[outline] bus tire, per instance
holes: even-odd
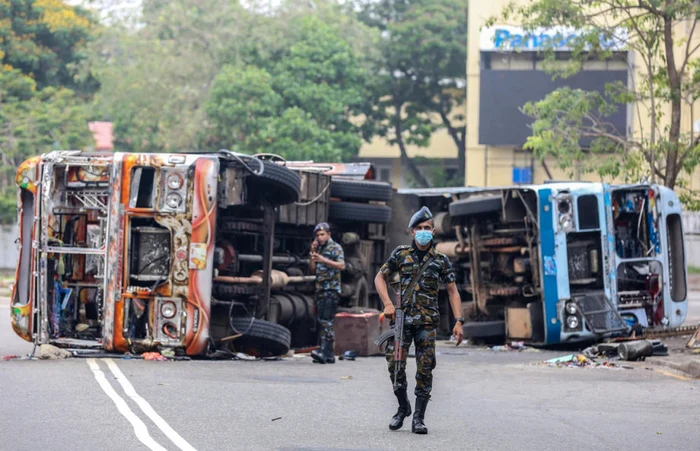
[[[256,203],[264,201],[274,206],[290,204],[298,201],[301,195],[301,178],[298,173],[286,167],[267,161],[263,161],[264,169],[262,175],[251,175],[247,177],[246,185],[249,201]]]
[[[391,185],[385,182],[378,181],[358,180],[352,180],[333,178],[331,184],[331,197],[350,200],[369,201],[391,201],[393,194],[393,189]]]
[[[485,197],[472,197],[455,201],[449,205],[449,212],[452,217],[456,217],[473,216],[494,213],[500,213],[502,210],[502,200],[501,196],[489,196]]]
[[[269,321],[247,317],[235,317],[230,319],[230,324],[233,330],[233,335],[242,334],[241,336],[232,341],[235,350],[252,356],[263,357],[279,356],[288,353],[291,345],[291,332],[285,327]]]
[[[505,321],[483,321],[479,322],[465,322],[462,327],[465,338],[485,338],[505,336]]]
[[[328,216],[330,220],[345,221],[355,221],[360,222],[385,224],[389,222],[391,218],[391,210],[390,206],[347,202],[330,202]]]

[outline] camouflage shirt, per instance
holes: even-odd
[[[341,271],[330,267],[317,261],[315,274],[316,276],[316,291],[341,291]],[[318,252],[324,257],[335,262],[344,262],[344,253],[341,246],[330,238],[324,246],[318,248]]]
[[[429,255],[433,254],[434,258],[418,281],[411,299],[403,299],[401,307],[406,316],[406,321],[410,317],[413,324],[438,325],[440,320],[438,297],[439,283],[448,284],[455,281],[455,276],[452,270],[452,264],[447,256],[437,252],[433,245],[419,262],[420,254],[415,245],[399,245],[380,269],[388,281],[393,274],[398,272],[401,286],[401,293],[403,297],[411,281]]]

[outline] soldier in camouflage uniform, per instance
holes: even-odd
[[[398,246],[380,269],[375,279],[375,285],[385,307],[384,312],[386,317],[393,319],[395,314],[395,308],[389,296],[386,281],[395,273],[399,274],[402,302],[400,307],[404,314],[404,337],[400,362],[394,361],[394,342],[390,341],[386,351],[389,373],[393,379],[395,365],[399,365],[399,371],[395,393],[399,403],[399,407],[389,426],[392,431],[402,427],[404,418],[411,414],[411,407],[407,396],[406,359],[411,342],[415,343],[415,353],[417,366],[415,394],[416,398],[415,411],[412,423],[412,432],[419,434],[427,434],[427,429],[423,422],[425,411],[432,387],[432,372],[436,364],[435,351],[436,331],[440,321],[440,314],[438,308],[438,290],[441,282],[446,286],[451,307],[456,320],[453,332],[458,346],[463,337],[461,311],[461,301],[456,285],[451,263],[447,256],[437,252],[432,243],[433,225],[432,214],[428,208],[424,207],[411,218],[409,225],[413,238],[413,244]],[[417,280],[415,289],[408,300],[403,297],[422,264],[430,258],[432,260]]]
[[[310,354],[316,363],[335,363],[335,358],[333,350],[334,338],[333,322],[339,300],[341,288],[341,271],[345,269],[344,254],[342,247],[331,238],[330,229],[327,223],[323,222],[317,225],[314,230],[315,239],[312,243],[310,257],[310,271],[316,275],[316,291],[315,295],[317,318],[320,328],[320,337],[321,343],[320,350],[315,350]]]

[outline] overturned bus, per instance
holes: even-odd
[[[657,185],[611,185],[600,183],[561,182],[541,185],[509,187],[497,189],[437,189],[417,191],[405,190],[403,194],[420,196],[418,203],[442,212],[436,218],[436,231],[440,238],[437,248],[451,257],[464,303],[465,337],[505,337],[534,344],[552,344],[583,341],[656,329],[667,330],[681,326],[687,315],[687,278],[680,202],[673,190]]]
[[[343,273],[341,298],[345,306],[368,306],[371,275],[381,265],[388,244],[383,230],[390,217],[391,185],[370,180],[372,169],[367,165],[318,165],[303,163],[284,165],[277,162],[224,151],[206,154],[155,154],[93,153],[62,151],[29,159],[19,167],[16,179],[19,190],[20,257],[11,302],[12,325],[18,336],[38,344],[51,343],[59,346],[137,352],[168,347],[186,355],[205,355],[232,348],[255,355],[277,355],[316,342],[313,293],[315,277],[308,274],[308,257],[314,224],[330,220],[346,252],[346,269]]]
[[[20,257],[11,302],[12,327],[20,337],[38,344],[50,343],[65,347],[137,352],[167,348],[186,355],[220,355],[233,349],[259,356],[284,354],[289,349],[316,345],[314,278],[308,271],[308,255],[314,224],[330,221],[334,238],[343,245],[346,261],[341,294],[342,307],[381,308],[371,279],[394,247],[411,239],[406,226],[411,213],[425,204],[435,213],[436,247],[451,258],[463,302],[466,335],[473,338],[510,338],[540,345],[626,334],[633,328],[673,328],[682,324],[688,307],[680,202],[673,192],[663,187],[569,183],[489,189],[466,188],[393,191],[389,184],[373,180],[372,165],[283,162],[270,155],[248,156],[225,151],[202,154],[138,154],[61,151],[29,159],[17,171]],[[445,289],[440,292],[442,335],[449,336],[452,320]]]

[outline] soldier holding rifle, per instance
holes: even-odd
[[[387,318],[394,319],[394,340],[390,341],[385,352],[399,407],[389,426],[392,431],[402,427],[404,419],[411,414],[411,406],[407,397],[406,359],[410,345],[414,341],[417,367],[415,393],[416,397],[415,410],[412,423],[412,433],[427,434],[427,429],[424,423],[424,416],[432,387],[432,371],[436,366],[435,351],[436,331],[439,325],[440,317],[438,306],[438,289],[441,282],[446,285],[452,310],[456,320],[453,333],[458,345],[463,339],[460,295],[457,289],[451,263],[447,256],[437,252],[433,244],[433,216],[428,208],[424,207],[411,217],[409,225],[413,239],[412,245],[398,246],[380,269],[375,278],[375,285],[384,305],[384,313]],[[401,296],[395,308],[388,294],[387,280],[397,271],[400,278]]]

